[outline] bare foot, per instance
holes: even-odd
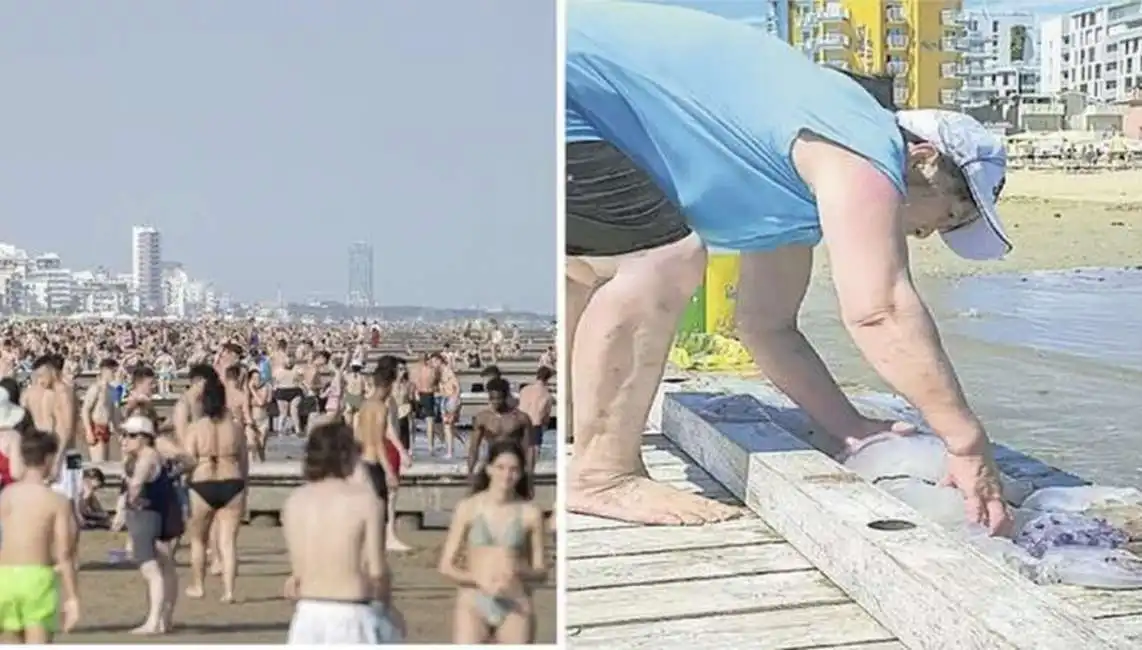
[[[204,597],[204,592],[203,587],[199,586],[188,586],[185,591],[185,595],[189,598],[196,599],[200,599]]]
[[[212,564],[209,568],[209,574],[212,576],[221,576],[223,573],[223,568],[221,564]]]
[[[165,628],[162,623],[154,623],[144,622],[143,624],[129,631],[130,634],[135,635],[158,635],[165,634],[167,630]]]
[[[654,525],[699,525],[737,518],[745,514],[742,508],[728,505],[697,495],[684,492],[638,475],[594,475],[589,477],[573,476],[569,478],[567,511],[634,523]]]
[[[232,604],[236,602],[235,597],[231,594],[225,594],[220,598],[220,602],[224,604]]]

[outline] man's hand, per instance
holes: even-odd
[[[964,494],[966,513],[968,523],[976,523],[987,529],[992,536],[1009,534],[1011,523],[1010,515],[1003,500],[999,471],[994,461],[990,449],[979,453],[955,455],[950,452],[947,456],[948,474],[941,484],[957,488]]]

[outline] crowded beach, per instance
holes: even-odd
[[[27,320],[6,322],[0,337],[0,536],[1,601],[22,602],[22,642],[49,642],[57,631],[73,642],[122,640],[124,633],[189,641],[322,643],[339,641],[528,643],[554,639],[554,601],[548,568],[553,560],[547,516],[554,502],[548,429],[554,424],[554,335],[550,327],[519,327],[483,321],[437,326],[358,322],[338,326],[239,321],[126,321]],[[451,617],[431,603],[448,584],[457,588]],[[41,591],[59,577],[60,593]]]

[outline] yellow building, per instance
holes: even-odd
[[[953,108],[957,105],[960,86],[961,53],[966,47],[962,0],[789,0],[790,41],[816,61],[866,74],[888,74],[895,77],[895,102],[901,108]]]

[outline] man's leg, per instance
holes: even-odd
[[[698,524],[733,518],[741,510],[659,484],[646,477],[641,461],[641,436],[665,366],[678,323],[692,295],[703,279],[706,260],[705,248],[695,234],[657,248],[600,260],[587,260],[602,278],[610,276],[589,298],[573,337],[571,373],[576,379],[573,401],[574,454],[569,471],[568,509],[574,512],[648,524]]]

